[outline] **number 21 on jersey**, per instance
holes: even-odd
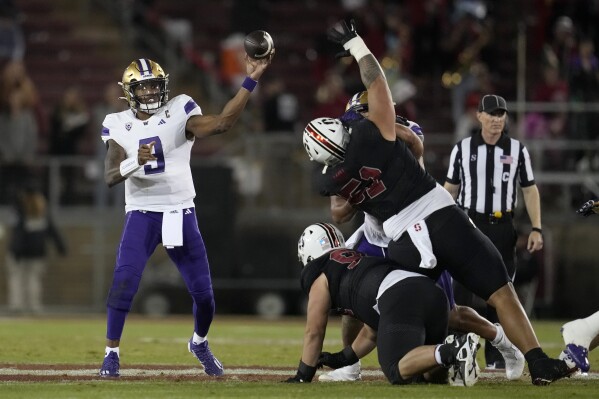
[[[347,199],[352,204],[360,204],[366,199],[366,195],[370,199],[374,198],[382,193],[386,190],[386,186],[384,184],[379,178],[382,173],[380,169],[368,167],[362,167],[359,172],[360,176],[360,180],[353,178],[348,181],[341,189],[338,194],[342,197]]]

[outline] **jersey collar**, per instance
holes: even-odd
[[[504,149],[507,147],[510,139],[506,132],[504,130],[496,144],[493,146],[497,146]],[[477,146],[485,145],[489,145],[483,140],[482,135],[482,130],[479,129],[472,137],[472,142]]]

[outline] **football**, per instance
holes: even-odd
[[[249,57],[256,59],[260,59],[265,58],[271,55],[274,51],[274,43],[269,33],[265,31],[261,30],[257,30],[250,33],[245,37],[244,46],[245,50]]]

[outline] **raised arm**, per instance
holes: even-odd
[[[241,87],[237,93],[224,107],[221,113],[217,115],[198,115],[190,117],[186,126],[186,134],[188,139],[195,137],[200,138],[223,133],[230,129],[238,119],[244,109],[257,82],[272,60],[274,52],[269,57],[258,60],[251,58],[246,54],[245,56],[247,76]]]
[[[369,104],[369,119],[377,126],[384,138],[391,141],[395,141],[396,137],[395,132],[395,112],[390,91],[385,77],[379,64],[355,29],[353,19],[349,25],[344,21],[340,21],[328,30],[328,36],[329,40],[342,45],[345,50],[340,56],[347,56],[351,55],[357,60],[359,67],[362,81],[368,92]]]

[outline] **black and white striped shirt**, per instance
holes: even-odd
[[[484,142],[480,131],[471,137],[466,138],[457,143],[452,149],[446,182],[460,186],[456,202],[460,207],[481,213],[490,214],[496,211],[506,212],[515,209],[517,202],[517,192],[516,181],[524,188],[535,184],[529,152],[523,144],[503,133],[496,145],[489,145]]]

